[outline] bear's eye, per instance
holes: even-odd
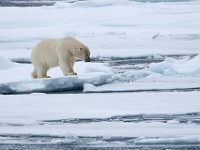
[[[80,52],[81,51],[84,49],[80,48]]]

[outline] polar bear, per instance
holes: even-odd
[[[90,62],[90,52],[87,46],[84,45],[84,44],[72,37],[63,37],[65,38],[57,39],[47,39],[40,42],[33,49],[31,53],[31,61],[33,65],[34,69],[32,73],[32,77],[35,78],[47,78],[47,72],[50,68],[58,66],[60,67],[62,71],[65,76],[72,75],[76,75],[78,74],[74,72],[73,68],[76,58],[78,58],[86,62]]]

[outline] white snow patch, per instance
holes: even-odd
[[[55,8],[59,8],[62,9],[70,6],[70,4],[65,2],[59,1],[57,1],[54,5]]]
[[[118,5],[131,4],[132,4],[132,3],[126,0],[100,0],[102,1],[96,0],[89,0],[87,1],[80,1],[73,4],[72,5],[72,6],[81,7],[105,7]]]
[[[174,78],[170,80],[174,80],[176,76],[178,76],[182,78],[185,76],[185,78],[190,77],[199,77],[200,73],[200,66],[197,64],[200,64],[200,55],[198,55],[191,59],[189,59],[189,57],[179,60],[169,57],[164,60],[163,62],[157,63],[151,63],[147,68],[140,70],[128,71],[124,72],[122,78],[124,77],[125,78],[124,81],[130,81],[143,80],[144,78],[153,79],[156,81],[157,81],[165,76],[171,77]]]
[[[200,136],[198,135],[192,135],[190,136],[181,137],[167,138],[150,138],[140,139],[137,141],[135,141],[135,144],[144,144],[148,145],[157,144],[155,145],[160,144],[174,144],[178,145],[187,144],[200,144]]]
[[[14,67],[18,65],[14,63],[13,63],[9,60],[1,56],[0,57],[0,71],[3,70],[9,69]]]
[[[94,94],[49,94],[51,95],[46,94],[14,95],[6,96],[8,95],[0,95],[0,103],[1,107],[0,112],[0,119],[6,119],[11,120],[12,117],[15,120],[19,120],[35,118],[34,120],[48,120],[74,118],[104,118],[119,115],[150,114],[174,114],[192,112],[199,112],[199,100],[200,92],[174,92],[154,93],[148,92],[150,93],[126,93]],[[190,100],[190,103],[187,101]]]
[[[128,81],[137,80],[141,78],[144,78],[152,74],[152,72],[146,69],[142,70],[138,70],[132,71],[128,71],[123,74],[123,77],[127,78]]]
[[[83,63],[85,62],[78,63],[78,61],[75,65],[74,70],[77,70],[78,73],[84,74],[98,72],[102,72],[110,74],[113,74],[114,70],[114,69],[111,68],[102,63]]]
[[[153,72],[161,74],[170,76],[171,75],[199,75],[200,73],[200,66],[197,64],[200,64],[200,55],[197,56],[193,58],[194,59],[188,60],[187,58],[182,60],[178,60],[171,58],[166,58],[165,61],[164,61],[160,63],[153,63],[149,65],[149,70]]]

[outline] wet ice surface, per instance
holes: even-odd
[[[195,113],[179,114],[144,114],[132,115],[118,116],[114,116],[107,118],[77,118],[54,120],[45,120],[38,122],[38,126],[46,126],[44,125],[56,126],[56,125],[60,126],[68,124],[71,125],[79,125],[83,124],[88,125],[92,123],[120,123],[124,124],[131,123],[144,123],[148,124],[152,123],[171,124],[179,124],[188,125],[186,124],[192,125],[190,124],[200,125],[200,112]],[[82,145],[96,145],[100,146],[98,142],[106,142],[107,146],[110,144],[115,144],[112,142],[122,142],[115,146],[119,147],[123,144],[127,146],[131,146],[139,144],[145,144],[140,141],[140,137],[136,136],[135,137],[127,136],[128,137],[120,136],[83,136],[85,135],[79,136],[73,136],[75,135],[67,136],[45,135],[46,134],[41,135],[27,134],[0,134],[0,143],[17,143],[21,144],[26,143],[32,144],[41,143],[47,144],[49,143],[54,144],[58,143],[62,144],[77,145],[75,144]],[[175,145],[200,144],[199,136],[197,136],[198,141],[192,141],[188,138],[186,143],[183,139],[181,143],[181,138],[176,140],[176,138],[168,138],[175,141],[170,141],[167,137],[165,142],[159,142],[159,137],[154,138],[150,137],[142,138],[142,140],[147,139],[158,139],[157,144],[170,144],[170,143]],[[0,126],[26,127],[27,125],[23,124],[5,123],[1,123]],[[150,142],[146,145],[151,145],[154,144]]]
[[[56,0],[1,0],[0,2],[0,6],[9,7],[13,6],[18,7],[28,7],[43,6],[50,6],[55,4]]]
[[[26,145],[10,145],[2,144],[1,147],[4,150],[8,150],[12,149],[13,150],[26,149],[33,150],[37,149],[46,150],[46,149],[51,150],[60,150],[67,149],[72,150],[70,149],[83,150],[117,150],[133,150],[131,149],[138,150],[164,150],[168,149],[179,150],[189,150],[187,149],[194,150],[199,150],[199,146],[165,146],[157,146],[159,147],[153,146],[144,146],[126,147],[117,147],[113,148],[109,147],[83,147],[85,146],[79,147],[75,147],[71,145],[63,144],[58,145],[46,144],[42,144],[34,145],[30,144]]]
[[[104,150],[127,150],[131,149],[142,150],[151,150],[149,149],[158,150],[174,149],[179,150],[185,150],[189,149],[194,150],[198,150],[200,145],[198,144],[186,145],[188,144],[178,145],[174,144],[170,145],[160,144],[159,146],[144,144],[139,144],[134,146],[133,143],[138,139],[133,137],[132,138],[128,137],[114,137],[109,139],[102,137],[77,137],[77,139],[67,139],[64,137],[51,137],[45,136],[47,137],[38,136],[24,135],[19,140],[26,138],[31,140],[32,138],[32,141],[42,141],[47,142],[53,140],[62,140],[71,141],[71,143],[64,143],[64,142],[60,144],[11,144],[13,145],[5,144],[0,144],[2,150],[13,149],[11,150],[26,149],[34,150],[37,149],[47,149],[49,150],[54,149],[58,150],[67,149],[86,149],[91,150],[95,149]],[[126,145],[126,147],[122,146],[115,146],[120,143],[122,145]],[[14,139],[18,137],[17,136],[11,137],[13,136],[10,137]],[[97,143],[100,145],[91,144],[89,143]]]
[[[80,118],[70,119],[52,120],[46,120],[42,122],[45,123],[64,123],[62,124],[68,123],[72,123],[76,124],[79,123],[83,123],[102,122],[132,122],[136,123],[143,122],[159,122],[166,123],[169,121],[173,121],[179,123],[187,124],[188,123],[192,123],[200,125],[200,113],[198,112],[196,113],[178,114],[171,115],[169,114],[150,114],[152,115],[144,114],[133,115],[121,116],[115,116],[108,118],[91,118],[93,119],[87,118]]]

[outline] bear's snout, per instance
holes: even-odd
[[[90,62],[90,58],[89,57],[84,61],[89,62]]]

